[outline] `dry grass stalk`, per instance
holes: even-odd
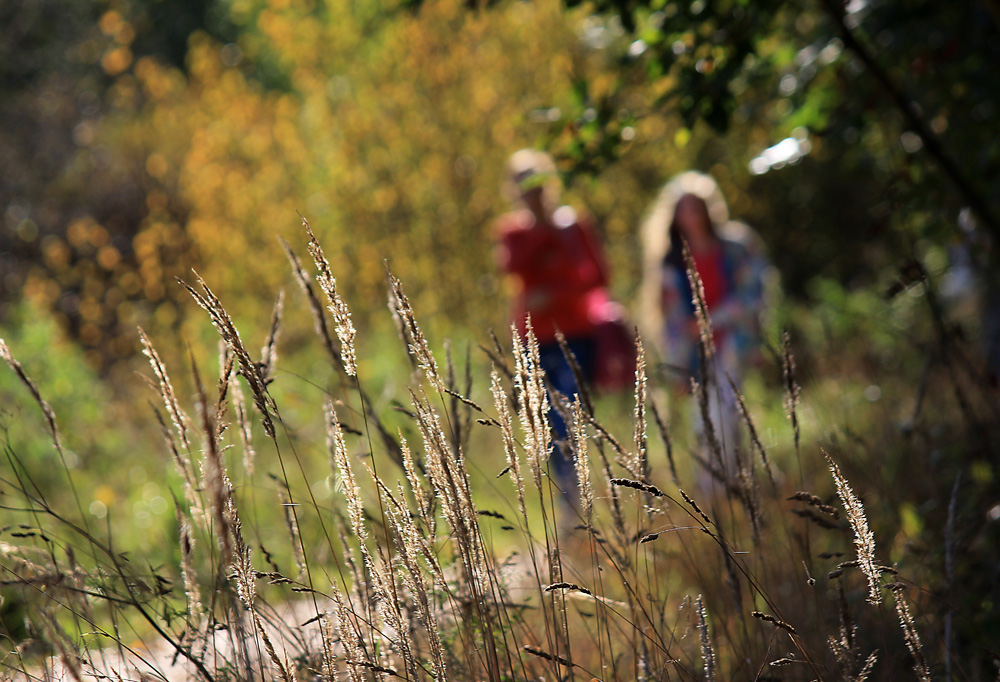
[[[279,490],[279,504],[281,505],[283,516],[291,541],[293,557],[298,571],[297,577],[301,581],[307,574],[308,569],[305,556],[298,522],[297,518],[293,511],[293,506],[288,496],[284,490]]]
[[[590,388],[576,357],[569,347],[564,335],[560,330],[556,330],[556,338],[562,353],[569,365],[574,376],[579,395],[582,401],[587,414],[594,415],[593,400],[591,394]]]
[[[790,501],[800,501],[805,502],[809,505],[830,516],[835,520],[840,518],[839,510],[836,508],[823,502],[822,499],[815,495],[806,491],[798,491],[786,499]]]
[[[698,324],[700,336],[700,343],[702,367],[706,366],[705,361],[714,357],[715,353],[714,335],[705,295],[703,283],[699,274],[692,254],[686,240],[683,240],[683,254],[688,280],[691,287],[696,318]]]
[[[769,614],[767,614],[757,611],[752,611],[751,616],[760,620],[771,623],[776,627],[786,631],[792,634],[796,633],[796,629],[788,623],[777,618]]]
[[[406,440],[400,431],[398,438],[401,447],[403,466],[417,510],[417,514],[423,518],[432,513],[431,506],[431,502],[425,490],[418,472],[417,465],[410,448]]]
[[[735,612],[743,612],[741,577],[743,575],[738,568],[736,559],[733,552],[733,548],[726,536],[727,530],[720,526],[716,526],[715,530],[719,549],[722,555],[726,578],[726,585]],[[756,535],[753,540],[757,541]]]
[[[518,497],[518,507],[521,518],[527,518],[525,487],[520,465],[520,459],[517,452],[515,439],[513,434],[512,419],[509,402],[502,386],[500,377],[494,366],[491,375],[491,391],[497,411],[507,463]]]
[[[696,624],[699,633],[704,675],[705,682],[714,682],[716,678],[716,655],[711,640],[707,620],[707,612],[703,603],[702,596],[699,594],[695,602],[696,617],[697,619]]]
[[[226,345],[220,339],[219,348],[220,374],[217,384],[217,397],[215,407],[216,438],[221,442],[223,434],[229,425],[226,419],[228,408],[228,398],[231,386],[233,383],[232,378],[235,358]]]
[[[592,414],[588,414],[590,424],[596,432],[596,441],[610,445],[615,454],[615,463],[620,465],[624,468],[626,468],[624,463],[628,461],[629,456],[626,450],[618,441]]]
[[[283,238],[279,238],[291,266],[295,278],[306,297],[313,320],[315,333],[320,337],[324,347],[339,370],[344,371],[344,365],[341,353],[336,347],[328,328],[322,305],[311,284],[311,279],[305,271],[299,258],[292,250],[290,246]]]
[[[59,624],[58,619],[46,610],[42,610],[38,621],[41,625],[45,635],[45,640],[55,644],[59,654],[59,659],[62,663],[65,672],[76,682],[84,682],[84,675],[80,664],[85,661],[71,649],[70,639]]]
[[[58,455],[63,469],[67,477],[70,491],[79,513],[83,520],[83,525],[89,528],[89,521],[83,510],[73,477],[63,449],[59,430],[56,423],[55,414],[48,402],[43,398],[35,383],[28,376],[21,365],[15,358],[2,338],[0,338],[0,355],[10,367],[29,391],[43,413],[51,440]]]
[[[506,354],[496,334],[495,330],[491,328],[489,331],[490,338],[492,342],[492,347],[488,347],[480,344],[479,349],[484,352],[495,368],[509,381],[513,382],[514,376],[512,371],[507,362]]]
[[[192,516],[200,521],[204,520],[204,511],[195,490],[195,476],[192,465],[186,455],[180,452],[174,439],[173,433],[164,420],[159,410],[153,407],[153,412],[156,418],[171,457],[183,479],[184,483],[185,498],[189,505]]]
[[[878,651],[873,651],[864,662],[857,674],[853,677],[852,682],[865,682],[870,675],[876,664],[878,659]]]
[[[280,240],[291,265],[295,278],[306,297],[314,323],[314,328],[328,354],[338,370],[353,379],[353,384],[362,402],[366,417],[372,421],[391,457],[397,463],[402,465],[400,449],[392,434],[378,417],[371,400],[358,381],[356,374],[348,373],[343,353],[337,349],[330,334],[323,308],[310,282],[310,278],[304,270],[300,261],[285,240]],[[350,349],[353,355],[353,344]]]
[[[905,642],[913,660],[913,668],[916,675],[921,682],[930,682],[931,678],[929,667],[925,657],[921,641],[902,587],[891,590],[897,615],[904,637]]]
[[[48,565],[50,554],[44,550],[32,547],[15,545],[0,542],[0,558],[5,559],[0,565],[0,569],[5,579],[9,578],[24,584],[45,586],[50,583],[49,575],[53,584],[62,579],[61,574],[52,574]]]
[[[251,559],[251,550],[246,544],[241,532],[242,523],[235,511],[235,505],[229,509],[234,519],[232,532],[234,545],[234,551],[230,565],[236,587],[237,595],[248,609],[253,609],[256,599],[256,576]]]
[[[477,511],[473,503],[468,475],[461,452],[453,450],[440,422],[440,418],[430,405],[425,393],[418,394],[411,390],[411,401],[427,455],[427,471],[431,486],[441,502],[442,510],[451,530],[451,536],[463,575],[471,605],[475,612],[476,626],[480,630],[483,643],[481,650],[486,669],[485,674],[493,682],[500,680],[500,668],[495,638],[498,634],[495,610],[492,604],[494,592],[493,574],[489,571],[486,553],[479,530]]]
[[[647,388],[646,360],[645,353],[641,338],[636,338],[636,351],[637,359],[635,373],[635,406],[633,414],[633,456],[627,468],[632,477],[648,483],[649,475],[647,456],[647,424],[646,420]]]
[[[879,583],[880,571],[875,562],[875,542],[874,535],[869,527],[862,503],[853,491],[837,465],[825,451],[823,452],[834,480],[836,489],[845,510],[847,518],[854,533],[854,540],[857,551],[858,564],[868,580],[869,588],[868,602],[876,605],[881,603],[881,596],[879,592]]]
[[[817,512],[811,509],[791,509],[791,513],[812,523],[826,530],[835,530],[840,527],[837,523],[821,515]]]
[[[272,375],[277,361],[277,345],[280,332],[284,305],[284,291],[280,290],[273,309],[269,332],[261,351],[260,369],[259,373],[264,384],[270,383],[273,379]]]
[[[525,339],[521,339],[516,328],[512,324],[511,329],[515,367],[514,389],[529,468],[535,488],[538,493],[548,559],[548,582],[562,581],[562,554],[558,545],[558,533],[550,533],[549,510],[545,498],[551,491],[543,481],[543,473],[552,448],[562,446],[552,443],[549,411],[550,404],[544,371],[541,365],[539,345],[529,318],[527,319]],[[543,609],[549,648],[557,652],[568,651],[565,602],[561,595],[549,595],[549,606]],[[532,551],[532,563],[536,578],[541,574]],[[527,515],[521,512],[527,527]],[[566,423],[571,420],[565,415]],[[519,489],[524,486],[518,482]]]
[[[191,447],[187,435],[187,418],[180,406],[173,389],[173,387],[162,361],[143,329],[139,326],[138,331],[144,355],[148,358],[154,373],[157,379],[162,399],[183,447],[185,452],[191,452]],[[190,479],[190,462],[183,461],[179,471],[186,479]]]
[[[421,556],[428,556],[426,543],[416,527],[409,509],[401,504],[386,504],[386,522],[390,525],[392,540],[397,550],[391,565],[383,561],[372,570],[376,594],[381,597],[380,612],[391,648],[400,654],[409,679],[417,679],[420,666],[417,657],[421,638],[417,635],[418,627],[412,616],[415,611],[418,622],[423,625],[424,638],[430,645],[433,667],[443,673],[446,669],[445,656],[434,605],[425,581],[425,571],[421,563]],[[397,491],[399,500],[405,500],[405,490],[401,483]]]
[[[230,391],[232,395],[232,403],[236,418],[236,422],[244,454],[244,467],[245,475],[249,477],[253,475],[256,456],[256,452],[253,445],[251,425],[242,388],[234,373],[230,379]]]
[[[485,651],[509,635],[532,643],[519,651],[506,640],[504,677],[535,678],[535,669],[546,667],[559,678],[590,673],[585,667],[600,657],[600,671],[618,666],[631,679],[730,678],[729,661],[745,674],[745,661],[760,653],[745,626],[749,609],[719,613],[710,625],[705,604],[722,595],[725,577],[737,589],[744,578],[768,613],[782,613],[766,592],[772,578],[770,562],[760,564],[768,575],[753,575],[750,563],[731,550],[725,536],[684,492],[693,522],[682,528],[671,522],[652,531],[625,523],[618,497],[624,485],[654,497],[664,494],[649,481],[645,406],[650,403],[641,346],[636,378],[632,452],[626,453],[588,411],[582,395],[567,404],[572,452],[580,491],[581,514],[590,527],[590,553],[605,563],[584,566],[566,564],[564,580],[556,544],[550,545],[550,579],[543,581],[537,564],[534,575],[543,604],[516,602],[517,591],[502,588],[480,534],[461,446],[466,428],[449,433],[444,426],[447,407],[436,413],[424,391],[412,392],[413,416],[423,440],[427,468],[402,440],[400,459],[409,485],[391,490],[369,470],[384,505],[385,535],[371,531],[374,520],[364,512],[357,458],[350,456],[332,402],[326,415],[331,461],[344,485],[350,522],[338,524],[347,564],[331,595],[337,619],[318,614],[322,646],[301,657],[331,681],[339,674],[357,682],[397,677],[409,679],[501,679],[495,653]],[[250,428],[240,413],[239,383],[228,371],[241,358],[228,340],[218,401],[213,410],[198,378],[199,425],[206,435],[203,495],[211,502],[212,524],[233,540],[230,568],[235,591],[250,611],[257,637],[242,638],[243,619],[232,609],[226,624],[245,650],[258,642],[270,660],[241,660],[237,671],[231,654],[221,654],[233,674],[292,680],[296,672],[267,621],[265,605],[257,598],[250,551],[244,544],[232,488],[222,464],[222,408],[230,390],[247,448]],[[525,445],[515,438],[511,399],[501,381],[501,369],[493,368],[490,388],[498,416],[489,426],[498,427],[517,492],[523,530],[529,525],[520,449],[535,455],[533,474],[539,491],[546,485],[542,466],[551,446],[548,420],[549,396],[540,367],[537,344],[530,332],[527,339],[514,338],[514,393]],[[666,673],[668,666],[681,663],[668,653],[685,636],[662,615],[672,611],[676,583],[660,582],[661,561],[686,554],[707,598],[699,597],[687,622],[700,636],[689,640],[691,668]],[[861,505],[832,461],[827,457],[843,505],[858,518],[850,518],[861,568],[869,578],[883,569],[874,564],[874,543]],[[188,607],[188,632],[214,610],[202,608],[194,574],[195,552],[189,514],[178,507],[182,572]],[[843,614],[840,637],[828,640],[844,679],[863,681],[871,672],[877,656],[860,657],[854,624]],[[896,591],[896,610],[920,680],[928,678],[928,668],[904,594]],[[717,570],[719,557],[697,552],[686,544],[680,554],[671,540],[701,528],[722,548],[725,572]],[[599,448],[611,494],[594,502],[587,449]],[[806,658],[779,659],[810,664],[814,678],[823,679],[803,642],[807,640],[777,616],[752,614],[784,630]],[[275,314],[256,374],[264,389],[275,364],[273,352],[280,314]],[[756,534],[760,523],[752,471],[744,471],[739,480]],[[446,392],[451,411],[480,408],[454,390],[455,373],[449,362]],[[734,531],[734,546],[745,542],[745,517],[715,513],[727,531]],[[604,444],[613,445],[631,478],[613,478]],[[835,512],[813,495],[802,493],[792,496],[820,516]],[[173,394],[158,358],[145,338],[162,393]],[[535,631],[523,607],[543,610],[545,633]],[[610,506],[614,530],[605,536],[594,525]],[[667,505],[642,497],[643,508],[667,515]],[[446,576],[438,558],[455,559],[458,570]],[[588,652],[578,626],[585,629],[600,651]],[[669,435],[653,404],[654,415],[670,455]],[[755,447],[762,448],[739,395]],[[442,515],[450,527],[437,535],[435,521]],[[294,547],[303,549],[297,527],[290,526]],[[37,582],[66,580],[50,571]],[[566,610],[564,599],[579,607],[579,618]],[[787,619],[804,627],[799,610]],[[186,418],[170,416],[175,432]],[[201,296],[208,307],[215,307],[210,292]],[[176,436],[168,439],[178,461]],[[308,557],[295,555],[301,569]],[[303,532],[309,529],[307,517],[301,517]],[[738,590],[732,602],[742,604]]]
[[[950,595],[954,589],[954,560],[956,539],[955,534],[955,523],[958,499],[962,477],[960,470],[955,479],[952,489],[948,508],[948,512],[944,535],[944,556],[946,589]],[[952,650],[954,611],[954,606],[950,606],[945,616],[944,631],[945,659],[945,675],[947,680],[951,680],[952,670]],[[949,603],[953,603],[953,600],[949,599]]]
[[[192,357],[192,370],[205,442],[205,451],[202,463],[204,470],[203,478],[205,487],[209,497],[209,509],[215,524],[214,533],[218,540],[222,554],[222,564],[227,565],[231,562],[233,554],[232,519],[229,514],[232,486],[222,461],[222,454],[217,440],[213,412],[209,410],[207,398],[196,366]]]
[[[58,453],[63,457],[63,450],[54,412],[49,404],[42,396],[37,386],[28,376],[21,365],[14,357],[4,340],[0,337],[0,355],[10,367],[29,391],[43,413],[51,439]]]
[[[743,395],[732,378],[727,373],[727,379],[731,389],[737,400],[737,404],[743,421],[747,428],[753,448],[760,454],[761,460],[767,473],[773,490],[777,488],[771,464],[766,451],[761,441],[755,425],[751,416]],[[747,464],[749,468],[753,467],[752,456]]]
[[[321,654],[321,670],[322,678],[326,680],[336,680],[340,678],[338,668],[336,664],[335,643],[336,635],[334,626],[328,613],[320,615],[319,622],[322,649]]]
[[[330,597],[333,602],[336,616],[336,629],[348,663],[346,667],[350,682],[366,682],[365,677],[359,666],[350,664],[350,662],[369,661],[368,648],[365,644],[360,623],[364,620],[357,616],[349,604],[347,599],[335,583],[331,586]],[[376,679],[381,679],[381,675],[376,675]]]
[[[752,535],[755,543],[759,545],[761,538],[761,530],[763,522],[760,492],[760,487],[753,468],[740,468],[737,474],[736,488],[741,502],[746,510],[751,523]]]
[[[318,271],[317,282],[328,298],[330,311],[333,315],[336,333],[340,342],[340,353],[345,372],[350,376],[356,376],[357,372],[356,356],[354,340],[356,334],[349,308],[337,291],[336,280],[332,274],[330,266],[318,241],[312,231],[307,220],[302,217],[302,223],[306,230],[309,237],[308,249],[313,258]]]
[[[665,448],[672,479],[673,485],[679,485],[679,479],[673,454],[673,445],[668,426],[666,421],[661,415],[655,401],[651,399],[649,402],[658,431]]]
[[[561,656],[557,655],[551,654],[537,647],[530,645],[523,645],[522,650],[532,655],[558,664],[567,667],[571,668],[575,667],[573,662]]]
[[[190,459],[191,447],[187,433],[188,418],[180,406],[167,371],[154,347],[141,326],[138,330],[143,351],[149,360],[157,380],[160,395],[174,428],[173,433],[167,426],[159,412],[154,409],[156,417],[160,424],[164,438],[176,467],[183,479],[185,494],[192,516],[201,522],[205,521],[205,513],[198,495],[194,492],[199,488],[198,479]],[[173,436],[175,432],[180,440],[183,448],[178,448]]]
[[[226,514],[231,520],[230,532],[232,536],[233,551],[231,557],[231,566],[238,596],[251,615],[255,629],[263,644],[266,653],[278,671],[278,677],[284,682],[296,682],[295,670],[288,660],[279,657],[256,608],[256,574],[252,566],[250,550],[243,539],[241,529],[242,525],[235,506],[230,496],[226,509]]]
[[[592,592],[586,588],[573,583],[563,582],[559,583],[555,583],[545,586],[544,592],[551,592],[557,590],[566,590],[578,592],[592,596]]]
[[[713,394],[718,395],[719,389],[717,376],[716,353],[714,335],[702,281],[687,243],[683,241],[683,253],[688,280],[692,291],[695,316],[699,331],[699,341],[698,345],[700,378],[691,377],[692,392],[697,398],[700,411],[703,434],[715,467],[725,483],[729,484],[726,460],[712,419],[710,406]]]
[[[348,510],[348,516],[351,526],[360,545],[363,555],[368,556],[368,533],[360,486],[356,481],[353,468],[333,402],[328,399],[326,407],[327,442],[333,464],[340,476]]]
[[[794,357],[791,352],[791,342],[789,333],[786,329],[782,334],[782,361],[783,377],[785,388],[785,407],[786,413],[792,424],[793,429],[796,452],[800,452],[800,428],[797,411],[800,400],[800,387],[797,382],[795,371],[796,367]]]
[[[195,537],[189,520],[175,500],[175,512],[178,528],[181,556],[181,572],[187,605],[187,616],[192,629],[196,632],[200,631],[202,625],[204,608],[201,599],[194,562]]]
[[[412,617],[414,596],[406,581],[397,581],[397,573],[404,573],[399,547],[401,541],[398,525],[392,522],[392,513],[411,515],[405,505],[405,490],[397,490],[402,494],[398,500],[394,498],[392,491],[375,473],[373,467],[366,461],[363,466],[379,494],[379,504],[382,516],[386,546],[376,545],[377,556],[367,557],[370,564],[369,571],[373,578],[372,583],[377,601],[377,612],[383,626],[379,630],[386,650],[398,653],[402,657],[404,667],[411,678],[416,676],[417,665],[414,652],[418,644],[410,638],[418,631]]]
[[[376,630],[384,646],[379,648],[387,652],[392,651],[398,652],[409,679],[417,679],[417,665],[411,649],[411,635],[414,629],[399,606],[403,598],[396,584],[394,575],[386,562],[369,555],[370,571],[373,578],[373,586],[377,600],[376,607],[382,626]]]
[[[833,654],[842,677],[847,682],[864,682],[870,674],[878,658],[877,651],[873,651],[862,664],[857,638],[857,626],[850,614],[846,597],[842,583],[837,582],[840,625],[839,637],[828,636],[828,643]]]
[[[586,429],[589,420],[584,412],[584,407],[579,395],[572,405],[572,427],[571,432],[574,463],[577,478],[579,493],[579,502],[581,506],[581,515],[589,527],[592,522],[594,499],[590,476],[590,463],[588,455],[588,437]]]
[[[388,295],[387,305],[399,339],[402,343],[408,360],[410,364],[411,370],[415,371],[419,368],[417,360],[411,349],[414,344],[413,340],[403,319],[399,312],[399,302],[390,284]]]
[[[227,343],[239,362],[241,375],[247,380],[257,408],[260,413],[265,431],[270,438],[274,439],[276,434],[269,407],[272,402],[260,375],[259,366],[252,361],[231,318],[219,300],[200,276],[195,272],[198,283],[203,288],[203,294],[199,292],[185,282],[180,282],[188,291],[200,306],[208,312],[213,323],[223,340]]]
[[[598,447],[598,452],[600,456],[605,480],[607,484],[608,497],[610,504],[613,526],[618,536],[622,538],[627,537],[624,516],[621,506],[621,500],[619,495],[618,488],[613,482],[614,477],[611,464],[599,442]],[[622,565],[627,565],[628,560],[625,554],[615,558],[623,558]]]
[[[453,451],[441,425],[439,416],[431,407],[426,396],[419,396],[411,391],[411,399],[427,455],[427,471],[431,486],[440,500],[445,517],[451,528],[463,566],[474,590],[485,584],[486,566],[484,550],[480,541],[476,509],[472,503],[470,486],[463,462]]]
[[[680,489],[678,491],[682,498],[700,517],[707,525],[715,525],[712,521],[701,509],[694,499],[689,496],[684,490]]]
[[[513,352],[515,363],[515,390],[519,416],[525,440],[525,450],[534,484],[539,493],[543,492],[542,476],[543,464],[548,455],[551,444],[551,432],[548,414],[549,402],[545,384],[544,371],[541,366],[538,344],[529,319],[527,325],[526,339],[523,344],[516,330],[512,325]]]
[[[726,466],[724,460],[722,448],[717,436],[710,408],[711,392],[714,388],[714,381],[709,375],[710,370],[705,369],[703,364],[703,381],[699,382],[691,377],[691,392],[697,398],[703,435],[708,451],[708,456],[712,459],[703,461],[714,477],[725,481]]]
[[[464,370],[464,382],[459,392],[458,377],[453,359],[452,346],[450,339],[445,339],[445,346],[447,369],[446,393],[449,397],[449,422],[451,426],[453,446],[456,450],[460,450],[467,445],[471,432],[473,420],[473,412],[482,414],[484,410],[480,406],[466,396],[471,394],[473,380],[472,376],[471,357],[468,346],[466,348]]]
[[[446,655],[434,603],[425,580],[420,560],[421,555],[431,557],[429,564],[433,575],[440,575],[442,586],[444,583],[439,566],[425,540],[417,528],[408,509],[389,507],[387,512],[394,529],[398,552],[397,556],[401,566],[400,576],[404,586],[413,598],[419,620],[423,624],[430,648],[432,665],[432,675],[437,679],[447,679]],[[400,499],[404,499],[404,492],[400,484]],[[417,671],[413,670],[412,675],[415,680]]]
[[[264,624],[255,608],[251,607],[250,610],[256,631],[260,637],[268,656],[277,669],[279,679],[283,682],[296,682],[297,678],[295,669],[290,660],[288,660],[287,655],[283,659],[279,657],[268,634]]]
[[[348,523],[339,523],[337,529],[340,545],[344,554],[343,558],[347,567],[346,576],[341,571],[340,582],[348,601],[355,605],[367,606],[373,602],[374,596],[370,588],[370,582],[363,559],[359,560],[355,539],[348,536]]]
[[[447,389],[438,369],[437,363],[417,322],[411,305],[402,288],[402,283],[392,273],[387,271],[387,275],[390,289],[390,304],[394,315],[405,331],[408,340],[408,350],[424,373],[432,387],[440,393],[444,394]]]
[[[654,485],[635,480],[620,478],[612,478],[610,481],[612,485],[625,487],[642,491],[652,495],[655,497],[663,497],[665,494]]]

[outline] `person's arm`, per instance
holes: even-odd
[[[503,272],[510,273],[514,272],[514,260],[511,253],[510,240],[507,236],[507,233],[497,229],[498,235],[496,245],[493,250],[494,259],[496,259],[497,269]]]
[[[500,271],[507,273],[514,272],[513,266],[514,264],[513,252],[510,235],[511,227],[509,220],[505,217],[501,217],[494,226],[495,241],[494,256],[497,267]]]
[[[553,248],[546,244],[542,235],[536,232],[513,227],[509,225],[501,225],[497,254],[498,265],[504,272],[521,275],[537,270],[548,249]]]
[[[733,289],[713,317],[717,317],[719,326],[734,329],[748,329],[755,325],[755,320],[763,303],[763,293],[761,277],[762,265],[743,244],[730,242],[726,244],[726,265],[729,270]]]

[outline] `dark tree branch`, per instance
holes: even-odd
[[[886,70],[878,63],[870,50],[857,39],[845,21],[843,5],[837,0],[820,0],[824,10],[837,26],[845,45],[859,58],[888,94],[903,116],[907,124],[920,138],[927,152],[953,184],[963,200],[977,216],[982,226],[996,238],[1000,240],[1000,224],[988,203],[966,178],[958,166],[945,150],[940,138],[930,129],[915,104],[889,76]],[[988,0],[986,4],[995,5],[994,0]]]

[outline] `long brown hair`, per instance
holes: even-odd
[[[651,205],[640,227],[640,235],[643,251],[643,277],[640,289],[639,308],[639,319],[643,336],[658,346],[663,343],[663,316],[660,299],[662,287],[662,267],[665,260],[680,257],[679,239],[673,238],[676,231],[673,227],[677,204],[684,195],[693,195],[702,200],[708,210],[710,229],[718,236],[719,229],[729,221],[729,211],[718,184],[711,176],[694,171],[687,171],[676,176],[664,185]]]

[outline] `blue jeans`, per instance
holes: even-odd
[[[568,444],[569,440],[569,429],[560,412],[551,406],[548,416],[557,439],[563,442],[563,447],[555,443],[550,452],[550,464],[553,476],[561,490],[575,500],[577,487],[576,475]],[[580,391],[576,378],[558,343],[554,342],[539,345],[539,350],[541,366],[552,388],[571,401]],[[585,381],[591,383],[595,370],[595,339],[589,336],[567,339],[567,346],[575,357]],[[550,403],[554,405],[554,399],[550,394]]]

